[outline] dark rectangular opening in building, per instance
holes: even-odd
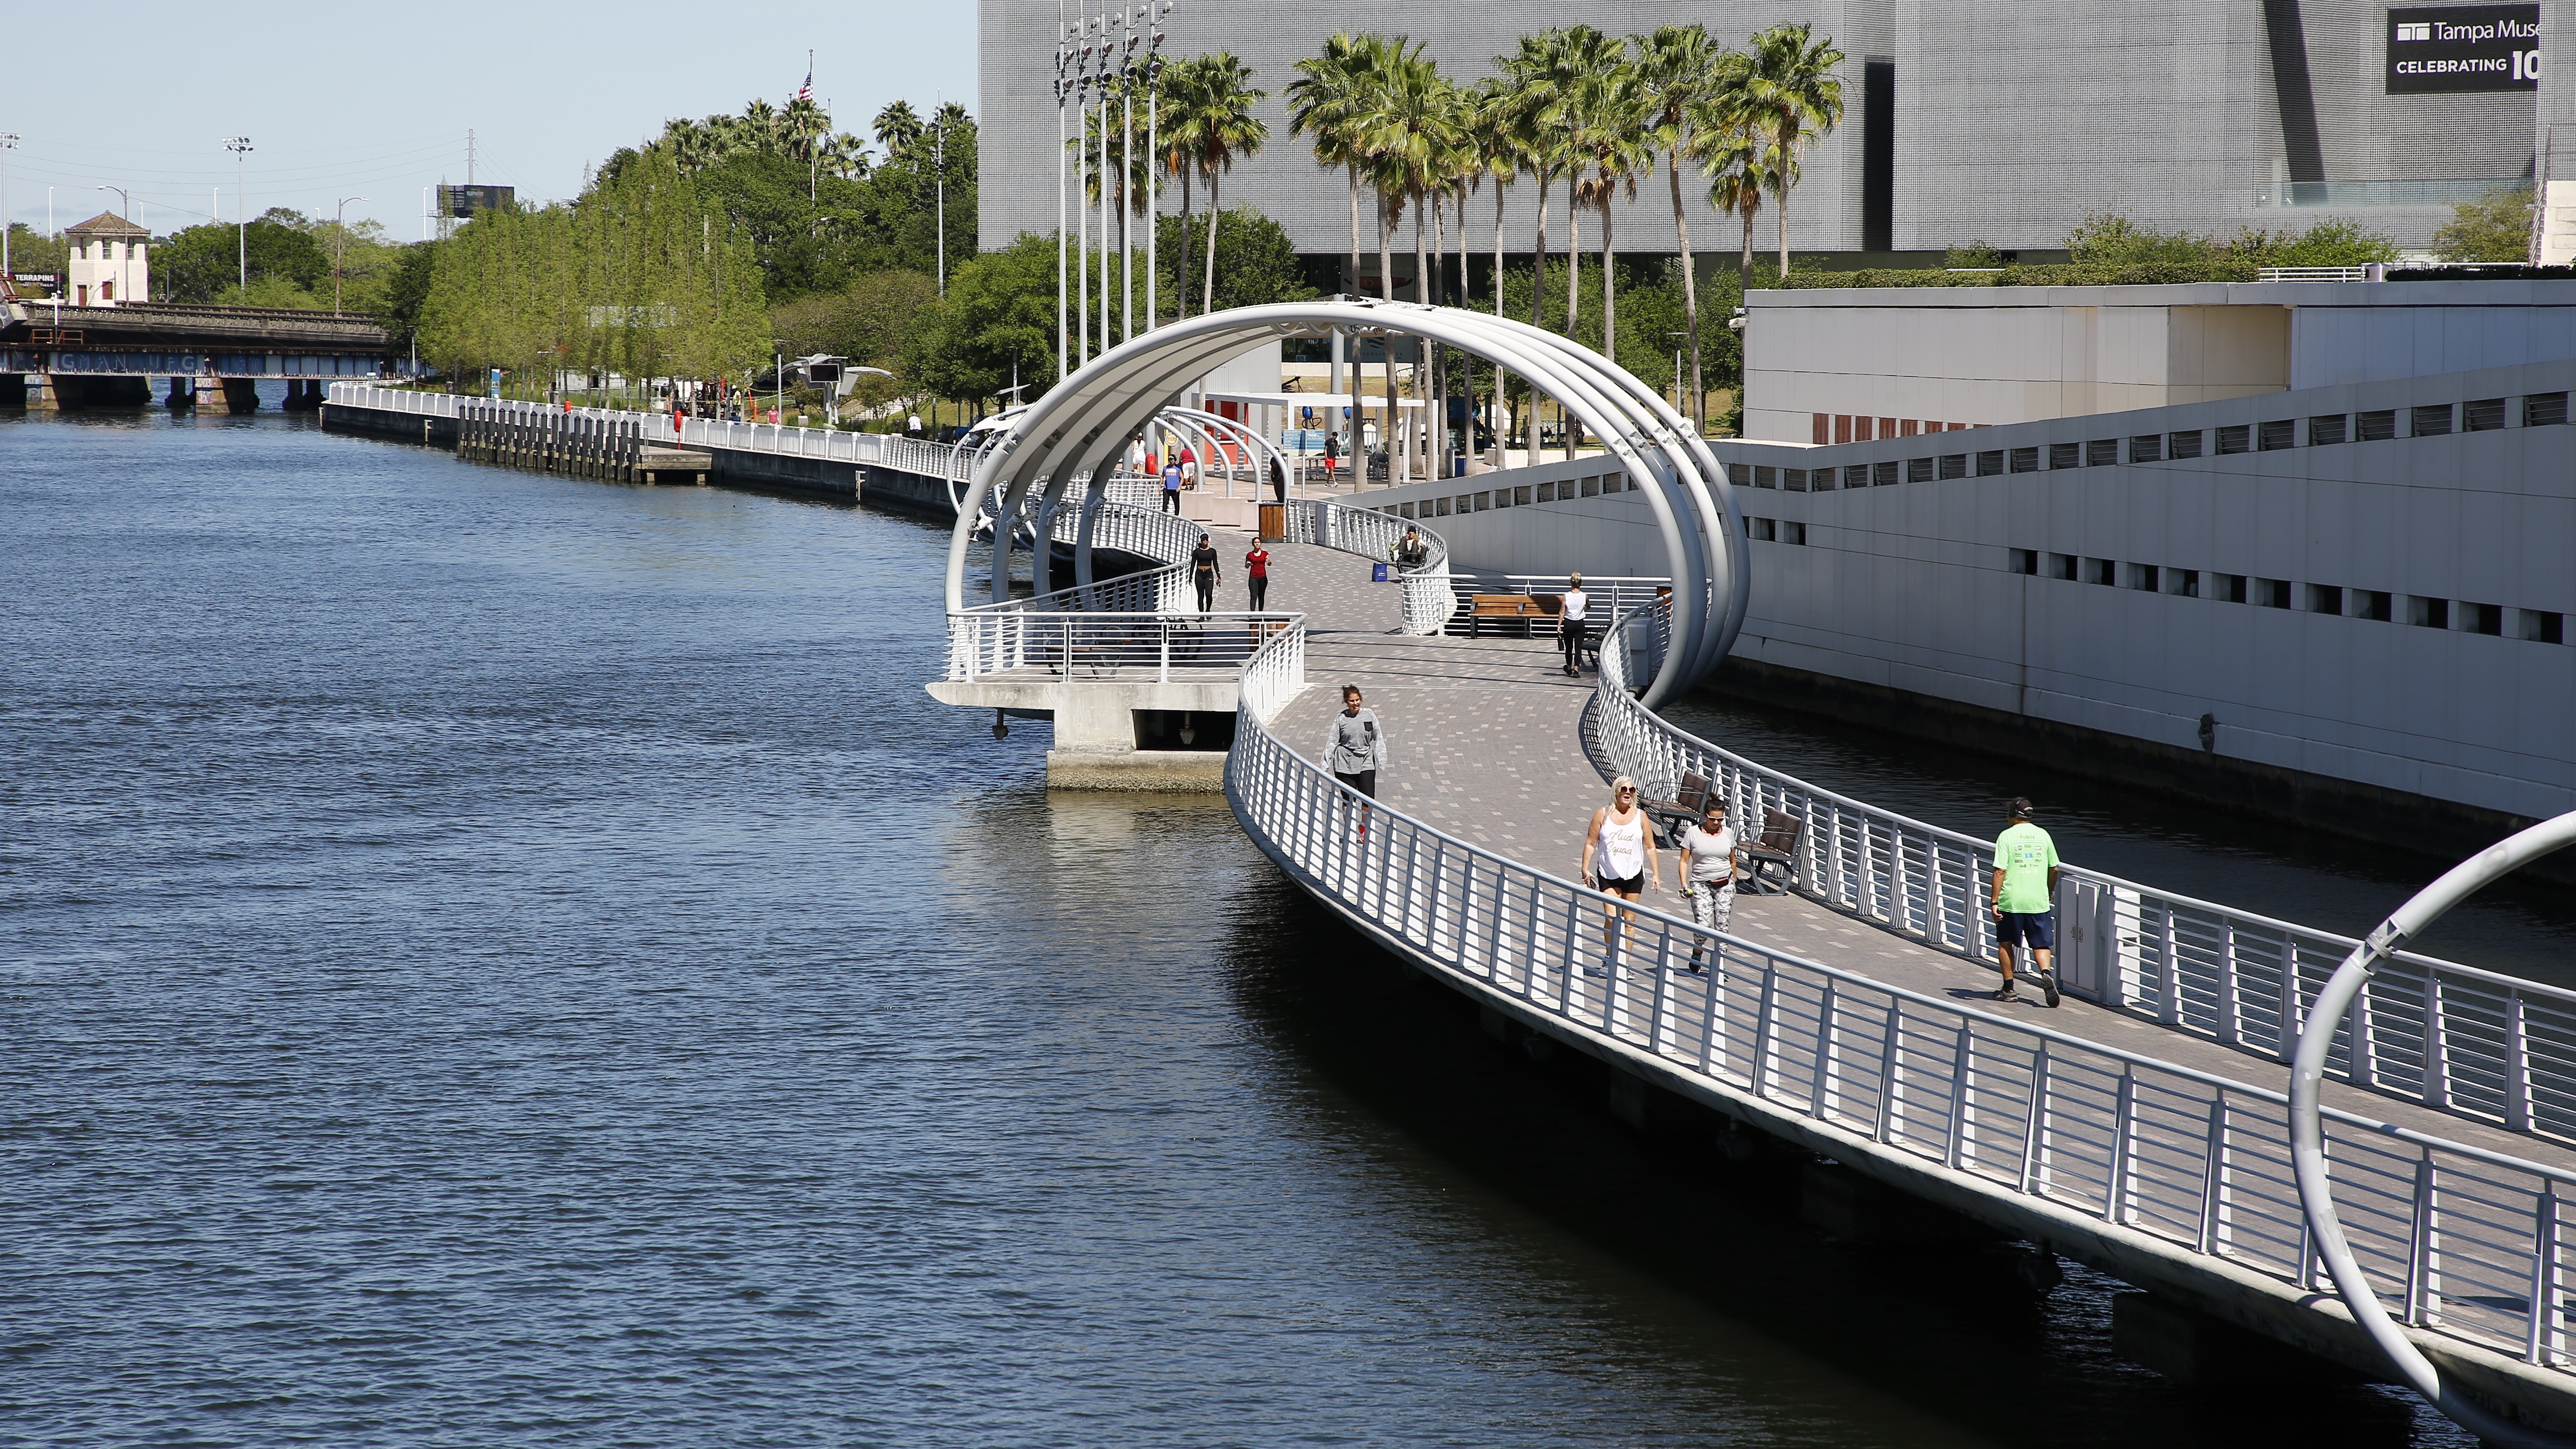
[[[1894,59],[1887,57],[1866,57],[1863,68],[1862,244],[1864,251],[1887,252],[1893,250],[1893,171],[1896,149],[1896,83]]]

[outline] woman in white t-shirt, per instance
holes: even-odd
[[[1588,828],[1580,868],[1584,885],[1633,904],[1641,899],[1647,880],[1652,877],[1660,891],[1660,860],[1646,813],[1638,806],[1638,786],[1634,780],[1623,775],[1614,781],[1612,803],[1595,811]],[[1616,903],[1605,904],[1604,967],[1585,968],[1586,976],[1607,976],[1607,963],[1617,956],[1624,927],[1633,914]]]
[[[1735,874],[1740,854],[1738,836],[1727,824],[1723,805],[1711,804],[1700,823],[1686,827],[1676,841],[1682,856],[1682,894],[1690,902],[1694,923],[1706,930],[1722,932],[1728,929],[1735,892]],[[1689,969],[1695,974],[1703,972],[1703,945],[1695,941]]]

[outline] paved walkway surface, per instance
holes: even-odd
[[[1585,747],[1584,719],[1595,677],[1565,678],[1554,639],[1419,637],[1400,633],[1400,585],[1371,583],[1368,561],[1311,545],[1273,544],[1269,609],[1308,614],[1307,689],[1273,721],[1280,738],[1309,758],[1319,758],[1343,683],[1360,684],[1389,741],[1390,764],[1379,780],[1379,799],[1408,815],[1563,880],[1578,880],[1581,845],[1593,810],[1608,802],[1607,780]],[[2251,1085],[2287,1092],[2287,1064],[2069,997],[2053,1010],[2031,988],[2015,1003],[1994,1002],[1997,968],[1944,952],[1800,896],[1739,894],[1730,931],[1763,945],[1923,994],[1957,1000],[2093,1042]],[[2332,1107],[2530,1160],[2576,1168],[2576,1150],[2329,1081],[2325,1099]],[[1242,608],[1241,558],[1250,536],[1215,531],[1227,567],[1219,605]],[[1688,919],[1687,903],[1650,888],[1643,904]],[[1632,971],[1625,982],[1640,1012],[1648,1007],[1652,980]],[[1665,879],[1678,880],[1677,862],[1666,853]]]

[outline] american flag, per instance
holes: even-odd
[[[812,97],[812,70],[809,63],[809,72],[804,82],[796,93],[795,99],[811,101]]]

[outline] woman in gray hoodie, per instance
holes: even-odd
[[[1326,768],[1350,790],[1370,800],[1375,800],[1377,774],[1387,761],[1387,742],[1374,712],[1364,708],[1362,692],[1355,684],[1345,684],[1341,690],[1345,708],[1331,720],[1323,758]],[[1366,835],[1369,809],[1362,805],[1359,834]]]

